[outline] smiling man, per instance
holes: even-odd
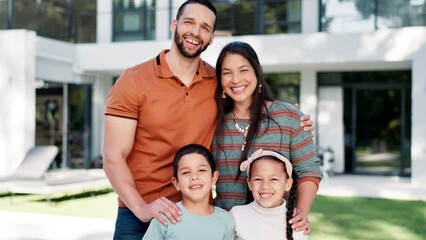
[[[173,224],[180,221],[181,210],[175,204],[182,198],[171,182],[173,157],[177,150],[186,144],[196,143],[210,148],[215,128],[215,121],[217,110],[214,95],[216,80],[213,67],[201,60],[200,55],[212,42],[216,23],[216,9],[208,0],[188,0],[180,6],[175,19],[172,23],[170,29],[175,35],[170,50],[164,50],[156,57],[146,62],[125,70],[109,93],[105,115],[105,131],[103,151],[104,163],[104,170],[119,198],[119,206],[114,239],[142,239],[151,219],[154,218],[166,225],[165,215]]]

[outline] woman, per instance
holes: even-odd
[[[300,126],[300,117],[304,114],[291,104],[275,100],[269,86],[264,79],[261,66],[256,53],[249,44],[237,41],[229,43],[222,49],[216,64],[216,72],[218,80],[218,84],[215,96],[218,106],[217,128],[212,147],[219,173],[219,178],[216,188],[217,194],[215,205],[228,210],[234,206],[246,204],[252,200],[247,192],[246,174],[240,171],[239,166],[250,154],[259,149],[264,149],[276,151],[280,153],[291,161],[295,171],[299,177],[297,195],[297,215],[289,221],[297,231],[306,230],[304,234],[310,234],[309,223],[307,216],[315,197],[321,177],[319,160],[316,156],[316,150],[309,132],[305,131]]]

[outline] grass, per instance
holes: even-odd
[[[410,240],[422,240],[426,234],[426,201],[406,201],[350,197],[334,197],[318,196],[315,201],[310,214],[311,225],[313,229],[309,240],[350,240],[354,239],[377,240],[385,239]],[[0,193],[0,210],[32,212],[54,214],[107,218],[115,219],[117,202],[115,193],[110,189],[96,189],[88,192],[78,192],[66,195],[53,195],[49,204],[45,197],[38,195],[17,195],[12,197],[7,193]]]
[[[407,201],[365,198],[351,197],[352,198],[318,196],[315,201],[310,214],[311,225],[313,226],[313,231],[310,240],[328,239],[326,240],[367,239],[381,240],[379,239],[418,240],[423,239],[426,234],[426,202],[422,201]]]
[[[116,218],[117,196],[111,188],[103,188],[82,192],[72,192],[66,195],[58,194],[50,196],[50,201],[41,195],[20,194],[11,197],[10,193],[0,193],[0,210],[41,213],[54,214],[90,217],[107,218]]]

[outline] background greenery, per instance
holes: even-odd
[[[379,240],[383,239],[408,240],[422,240],[426,234],[426,201],[407,201],[350,197],[334,197],[318,196],[312,208],[310,216],[312,232],[309,240],[356,240],[363,239]],[[105,218],[115,218],[117,202],[116,195],[110,188],[105,189],[97,189],[86,192],[78,192],[67,195],[52,195],[50,202],[43,196],[37,195],[18,195],[11,197],[9,193],[0,193],[0,210],[44,213]]]

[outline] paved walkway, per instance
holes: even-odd
[[[112,219],[103,219],[83,217],[76,217],[57,215],[40,214],[32,213],[14,212],[0,211],[0,239],[3,240],[108,240],[112,239],[115,221]]]
[[[340,196],[350,197],[351,196],[367,197],[392,199],[409,200],[419,200],[426,201],[426,186],[413,186],[411,183],[410,178],[402,177],[371,176],[359,175],[339,175],[323,180],[320,184],[319,195]]]
[[[0,240],[103,240],[112,239],[114,224],[114,220],[110,219],[101,219],[82,217],[74,217],[55,215],[0,211]],[[339,175],[323,180],[320,185],[319,195],[344,196],[354,196],[414,200],[421,200],[426,201],[426,187],[415,187],[411,185],[409,178],[374,176],[344,175]]]

